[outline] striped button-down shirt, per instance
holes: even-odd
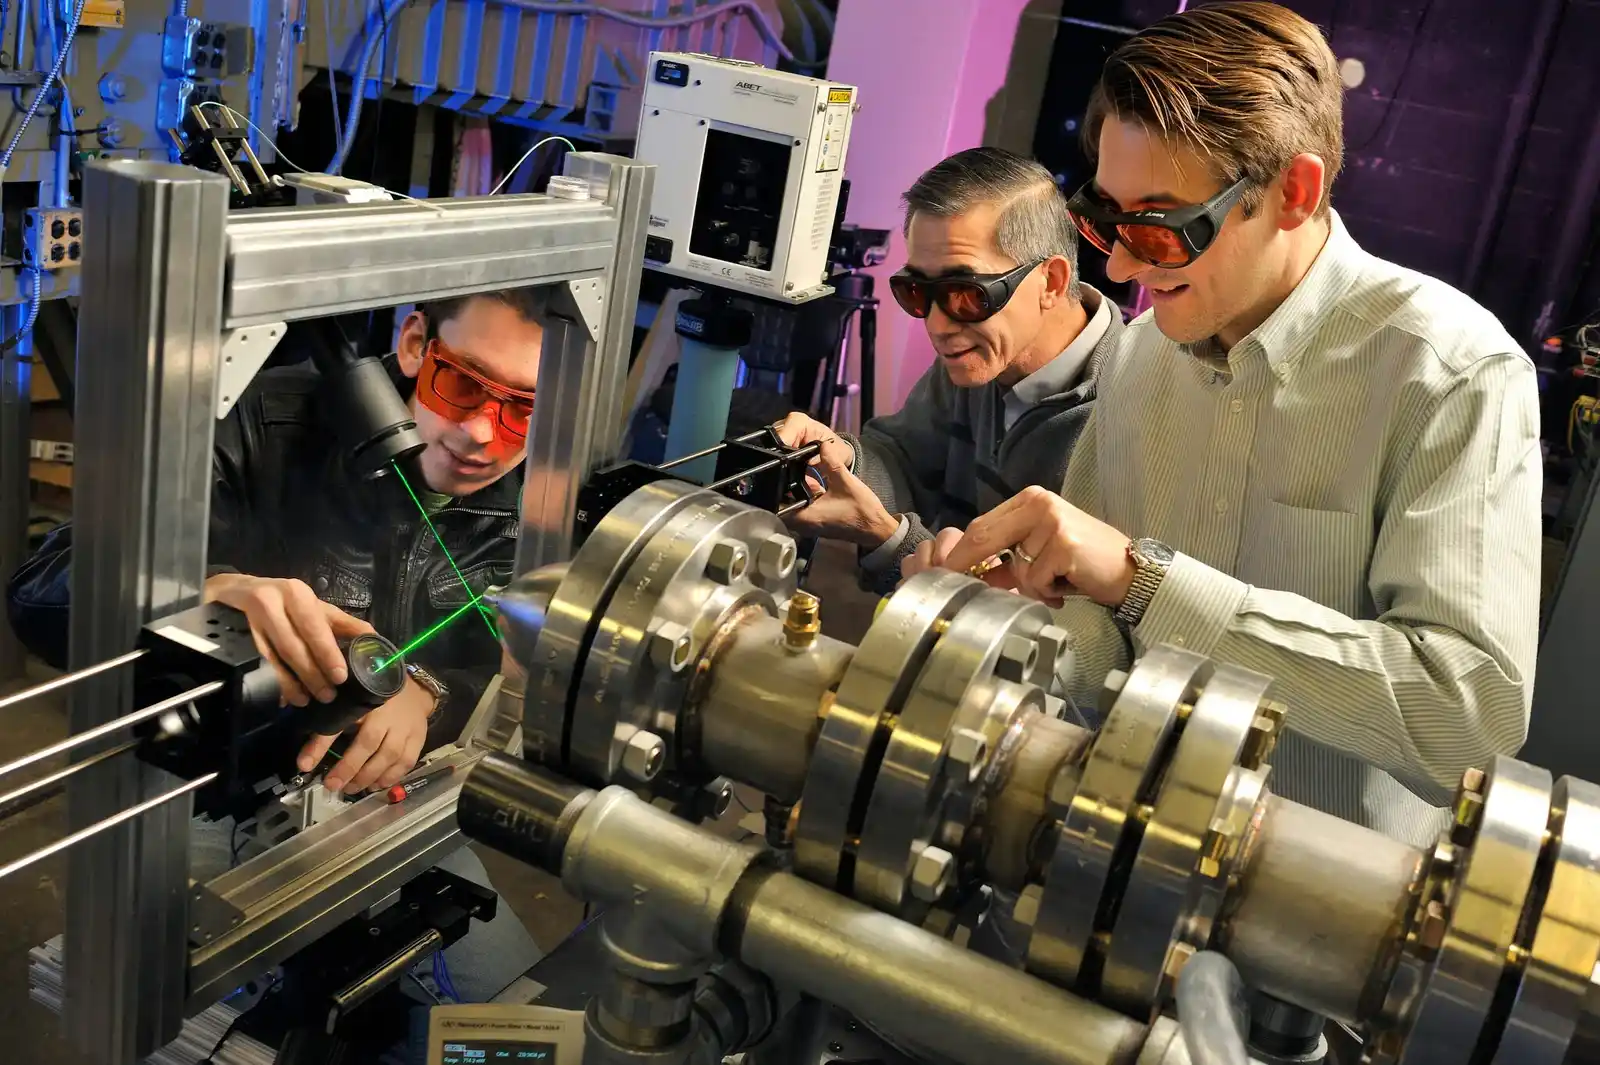
[[[1133,636],[1136,651],[1167,642],[1271,675],[1289,713],[1270,779],[1274,792],[1418,845],[1430,843],[1443,823],[1441,810],[1464,769],[1517,750],[1525,737],[1537,643],[1542,469],[1535,374],[1529,359],[1488,312],[1449,286],[1363,253],[1335,215],[1329,239],[1306,277],[1265,323],[1224,354],[1212,345],[1183,346],[1163,337],[1149,313],[1133,323],[1069,466],[1063,496],[1127,534],[1159,538],[1179,553]],[[1103,609],[1077,598],[1065,606],[1062,620],[1077,637],[1079,699],[1127,659],[1126,642]]]

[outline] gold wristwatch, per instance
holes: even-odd
[[[1167,545],[1150,537],[1131,540],[1127,548],[1128,556],[1135,566],[1135,574],[1122,604],[1114,613],[1115,619],[1131,628],[1138,625],[1158,590],[1175,557],[1175,552]]]

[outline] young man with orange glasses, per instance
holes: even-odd
[[[422,484],[360,481],[343,468],[322,380],[309,363],[261,372],[216,431],[206,599],[234,605],[248,616],[258,644],[278,669],[286,698],[297,706],[330,699],[346,674],[337,640],[374,629],[398,643],[417,637],[491,586],[510,580],[516,544],[521,473],[542,345],[541,300],[533,290],[509,290],[439,302],[417,309],[403,321],[398,349],[385,360],[427,447],[420,459]],[[329,790],[351,793],[395,784],[415,765],[420,752],[456,737],[501,662],[500,649],[488,626],[465,616],[407,656],[418,666],[401,693],[363,718],[343,756],[324,777]],[[54,666],[66,666],[71,524],[56,529],[10,580],[7,597],[13,626],[30,650]],[[337,737],[313,737],[298,757],[302,771],[316,767]]]

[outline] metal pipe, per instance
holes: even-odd
[[[1070,723],[1042,716],[1032,721],[1024,741],[1017,749],[999,790],[993,794],[981,819],[981,828],[987,843],[984,854],[984,873],[990,885],[1008,892],[1020,891],[1045,860],[1040,847],[1054,840],[1051,818],[1060,816],[1060,808],[1076,791],[1082,756],[1095,734]]]
[[[1188,1052],[1195,1065],[1247,1065],[1246,1036],[1249,1015],[1243,985],[1236,967],[1222,954],[1202,950],[1185,964],[1178,978],[1176,990],[1176,1010]]]
[[[793,987],[852,1012],[899,1043],[934,1052],[942,1059],[975,1065],[1002,1062],[1014,1065],[1117,1065],[1135,1061],[1144,1041],[1145,1027],[1137,1021],[1078,998],[1015,969],[963,949],[928,932],[787,874],[774,872],[738,896],[726,920],[724,940],[742,962],[768,975],[779,986]]]
[[[1378,1007],[1392,954],[1411,903],[1411,887],[1421,874],[1423,853],[1377,832],[1275,796],[1267,799],[1258,831],[1244,856],[1242,880],[1215,942],[1238,967],[1247,986],[1348,1025],[1362,1023]]]
[[[700,756],[711,770],[758,789],[787,804],[799,798],[829,695],[841,680],[855,654],[854,646],[819,634],[810,646],[798,652],[785,647],[782,621],[764,613],[737,624],[721,647],[712,650],[707,686],[691,717],[698,722]]]
[[[79,733],[8,763],[0,767],[0,778],[33,764],[153,718],[193,701],[222,690],[226,685],[221,681],[202,684],[176,695],[142,708],[122,717]]]
[[[42,683],[0,698],[0,712],[39,696],[47,694],[114,668],[130,663],[147,653],[143,650],[135,650],[84,669],[62,675]]]
[[[115,814],[9,863],[0,868],[0,879],[102,832],[132,819],[158,806],[205,786],[218,778],[219,774],[211,773],[187,782],[167,792]]]
[[[456,814],[461,832],[527,864],[559,875],[563,853],[573,823],[596,793],[504,753],[490,752],[467,775],[458,798]]]
[[[132,740],[94,754],[61,770],[37,779],[0,797],[0,821],[56,796],[63,791],[62,782],[83,771],[136,748],[140,745],[140,741]]]

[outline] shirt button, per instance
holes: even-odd
[[[330,585],[329,578],[325,575],[320,575],[315,578],[313,584],[314,590],[319,594],[323,594],[327,592]]]
[[[1227,508],[1227,504],[1226,500],[1222,498],[1218,498],[1213,505],[1216,513],[1221,514],[1225,512]]]
[[[1243,408],[1243,402],[1239,399],[1235,399],[1230,402],[1229,407],[1230,411],[1235,414],[1242,412]]]
[[[1176,635],[1171,638],[1170,642],[1175,645],[1181,647],[1185,645],[1185,637],[1181,635]]]

